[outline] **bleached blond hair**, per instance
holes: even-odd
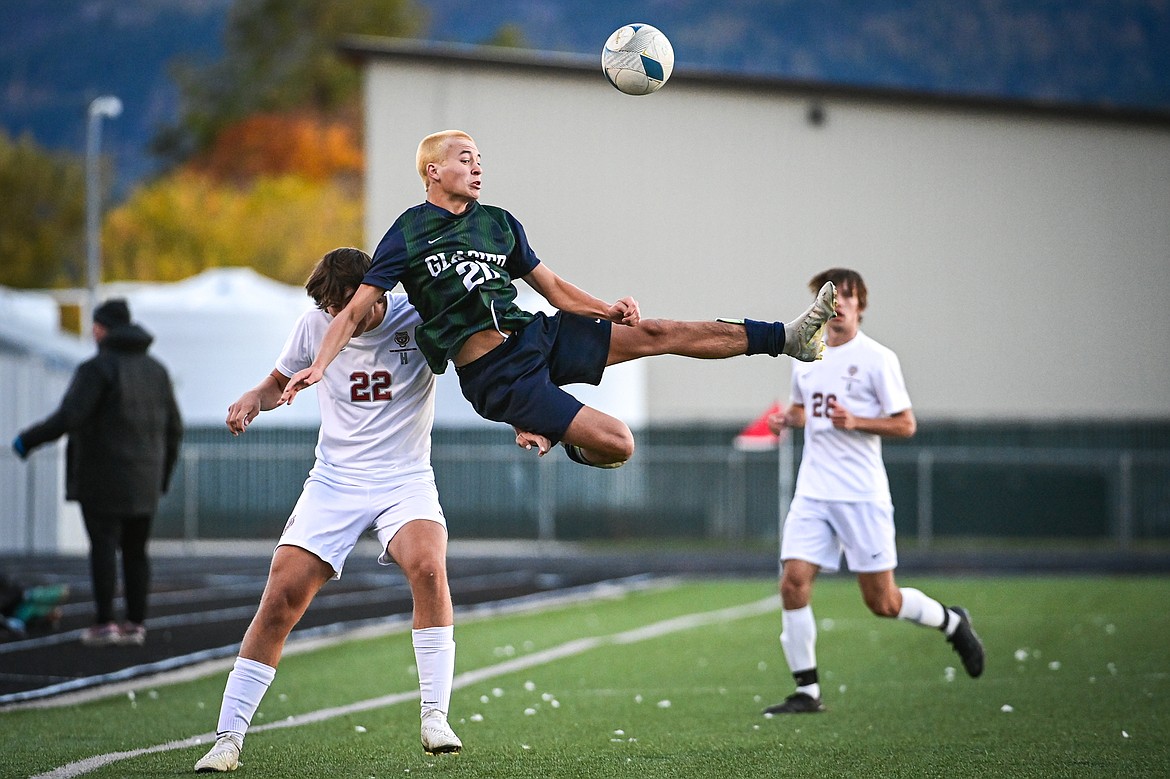
[[[444,130],[426,136],[419,144],[416,156],[416,163],[418,172],[424,184],[424,190],[429,188],[430,181],[427,175],[427,166],[432,163],[437,164],[441,163],[445,157],[447,146],[451,140],[458,138],[465,139],[474,144],[474,139],[464,131],[458,130]]]

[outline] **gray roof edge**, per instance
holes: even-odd
[[[862,86],[822,81],[794,79],[761,74],[738,73],[706,68],[681,67],[676,66],[671,80],[716,86],[729,90],[763,90],[806,97],[812,100],[848,99],[886,102],[894,101],[925,106],[1124,123],[1170,128],[1170,111],[1120,106],[934,92],[901,88]],[[542,70],[581,73],[600,69],[600,57],[584,54],[363,35],[352,35],[341,38],[337,48],[343,55],[360,62],[371,60],[407,60],[485,68]]]
[[[0,351],[38,357],[48,364],[68,368],[74,368],[94,352],[93,345],[60,334],[28,330],[13,322],[0,320]]]

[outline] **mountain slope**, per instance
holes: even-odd
[[[655,24],[671,38],[680,68],[697,67],[868,86],[1105,106],[1110,105],[1170,112],[1170,2],[1163,0],[977,0],[946,4],[931,0],[743,0],[733,3],[711,3],[706,0],[656,0],[636,5],[617,0],[493,0],[418,0],[428,9],[431,39],[472,43],[487,41],[504,24],[516,25],[532,48],[597,54],[610,31],[635,20]],[[103,124],[103,149],[112,155],[122,192],[155,169],[146,147],[158,127],[177,117],[177,95],[167,68],[178,57],[213,59],[221,52],[220,35],[233,0],[5,0],[0,27],[0,126],[15,136],[27,132],[45,146],[83,153],[87,102],[100,94],[118,94],[126,107],[121,117]]]

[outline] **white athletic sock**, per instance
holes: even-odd
[[[794,676],[803,672],[816,671],[816,645],[817,631],[811,605],[799,609],[782,611],[782,631],[780,640],[787,663]],[[797,685],[797,691],[807,694],[814,698],[820,698],[820,687],[818,682]]]
[[[440,710],[445,716],[448,712],[453,681],[455,658],[455,643],[453,639],[453,625],[412,630],[412,638],[419,678],[421,713],[425,714],[428,709]]]
[[[226,684],[217,729],[217,735],[229,734],[237,736],[240,744],[263,697],[274,679],[276,669],[254,660],[237,657]]]
[[[897,617],[926,627],[942,628],[946,625],[948,616],[945,607],[940,603],[914,588],[900,588],[902,599],[902,606]],[[953,627],[947,625],[953,633]]]

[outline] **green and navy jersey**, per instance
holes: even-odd
[[[434,373],[444,373],[447,363],[472,334],[487,329],[517,331],[534,319],[534,315],[520,309],[514,302],[517,294],[513,281],[529,273],[541,262],[529,245],[522,226],[509,212],[494,206],[481,205],[476,201],[459,216],[428,202],[410,208],[397,219],[379,243],[363,283],[389,290],[401,281],[410,301],[423,319],[416,331],[417,343]]]

